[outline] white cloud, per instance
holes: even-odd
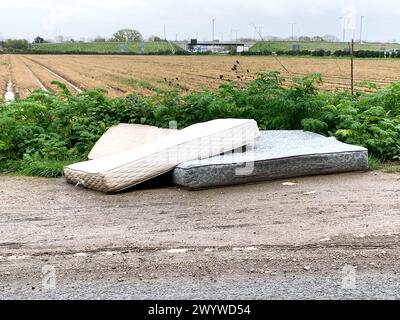
[[[198,35],[204,38],[210,37],[210,20],[217,17],[217,34],[224,33],[226,38],[231,29],[239,30],[239,36],[251,36],[255,33],[251,23],[264,27],[264,34],[272,34],[280,36],[289,36],[289,22],[298,22],[297,29],[306,34],[323,34],[330,33],[340,35],[339,16],[346,16],[346,29],[357,30],[361,14],[365,16],[365,26],[370,38],[386,40],[398,37],[400,26],[400,12],[397,0],[277,0],[134,0],[72,0],[68,1],[50,0],[2,0],[1,8],[0,30],[4,36],[24,36],[28,33],[53,37],[56,28],[65,35],[77,37],[92,37],[98,34],[110,35],[119,27],[136,27],[146,35],[163,33],[163,25],[167,24],[167,33],[174,39],[177,32],[181,38]]]
[[[322,15],[323,13],[324,12],[320,9],[316,7],[310,7],[308,10],[309,14],[314,15]]]

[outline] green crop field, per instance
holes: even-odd
[[[250,51],[254,52],[265,51],[287,51],[292,50],[292,46],[295,44],[300,44],[300,50],[316,50],[320,49],[328,51],[334,51],[339,50],[348,49],[348,44],[341,42],[316,42],[278,41],[266,41],[264,42],[259,42],[250,48]],[[361,43],[355,43],[355,50],[365,50],[378,51],[392,49],[400,49],[400,44],[393,44],[371,43],[359,44]]]
[[[120,53],[120,47],[121,43],[113,42],[95,42],[87,43],[77,42],[75,43],[54,43],[36,44],[31,47],[32,51],[55,53],[81,52],[94,53],[102,53],[106,54],[113,53]],[[158,42],[146,42],[145,45],[144,53],[151,53],[164,52],[173,50],[178,51],[182,49],[173,44],[169,42],[160,41]],[[141,53],[141,42],[136,42],[132,43],[125,43],[125,53]]]
[[[120,47],[121,43],[115,42],[94,42],[88,43],[77,42],[73,43],[57,43],[35,44],[31,47],[31,51],[51,53],[90,53],[109,54],[120,53]],[[293,44],[300,44],[300,50],[315,50],[322,49],[326,51],[332,51],[347,49],[349,44],[340,42],[307,42],[285,41],[265,41],[263,42],[258,42],[250,48],[250,52],[271,51],[287,51],[292,50]],[[153,54],[175,50],[176,51],[181,51],[183,50],[171,42],[160,41],[158,42],[146,42],[144,53]],[[363,44],[355,43],[355,50],[362,50],[379,51],[391,49],[400,49],[400,44],[391,44],[369,43]],[[125,53],[141,53],[141,42],[125,43]]]

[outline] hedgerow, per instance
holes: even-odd
[[[59,95],[50,92],[36,91],[27,99],[0,106],[0,169],[4,172],[18,172],[29,175],[50,176],[57,176],[61,174],[64,166],[71,163],[84,160],[95,143],[108,128],[119,123],[135,123],[153,125],[160,127],[168,127],[170,121],[177,121],[179,128],[218,118],[241,118],[256,119],[261,130],[308,130],[328,136],[333,136],[344,142],[367,147],[372,155],[382,161],[400,158],[400,83],[394,83],[385,89],[371,94],[358,92],[353,96],[347,91],[326,92],[319,89],[322,79],[318,74],[296,79],[289,85],[278,72],[257,73],[254,80],[247,84],[241,81],[223,82],[216,91],[204,88],[200,91],[191,92],[184,96],[177,90],[159,90],[149,97],[145,97],[133,94],[127,97],[109,98],[104,90],[94,90],[86,91],[76,96],[72,95],[62,83],[53,82],[62,89]]]
[[[279,56],[303,56],[326,57],[350,57],[351,54],[349,50],[339,50],[333,51],[321,49],[316,50],[278,50],[274,53]],[[354,57],[359,58],[400,58],[400,52],[393,52],[391,53],[382,51],[372,50],[358,50],[354,52]],[[274,54],[270,51],[250,51],[241,53],[240,55],[245,56],[266,56]]]

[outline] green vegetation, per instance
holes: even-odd
[[[319,49],[317,50],[303,50],[297,51],[293,50],[285,51],[276,51],[275,54],[281,56],[302,56],[325,57],[329,56],[338,57],[350,57],[350,50],[337,50],[332,52],[328,50]],[[389,53],[382,51],[363,50],[353,51],[355,58],[400,58],[400,51],[394,51]],[[241,53],[242,56],[269,56],[274,54],[272,51],[258,51],[260,52],[253,51],[250,51]]]
[[[31,50],[32,52],[49,53],[72,53],[103,54],[113,54],[120,53],[120,45],[125,44],[125,53],[130,54],[137,54],[141,53],[141,42],[130,42],[124,43],[120,42],[93,42],[89,43],[75,42],[71,43],[45,43],[32,45]],[[179,51],[183,50],[171,43],[164,41],[160,41],[156,42],[146,42],[145,45],[144,53],[152,54],[159,53],[171,53],[172,50]]]
[[[259,42],[250,48],[251,53],[252,52],[271,51],[275,52],[280,51],[288,51],[292,50],[294,44],[300,44],[300,50],[321,50],[334,52],[335,51],[339,51],[348,50],[349,48],[347,43],[339,42],[329,42],[297,41],[265,41],[263,42]],[[389,44],[367,43],[365,44],[355,43],[355,50],[358,51],[362,50],[371,51],[382,51],[392,49],[400,49],[400,44]]]
[[[380,169],[387,173],[400,173],[400,163],[396,162],[398,163],[386,163],[382,165]]]
[[[240,81],[234,82],[223,82],[217,90],[211,90],[204,88],[199,92],[189,92],[185,95],[171,85],[171,90],[157,90],[153,96],[145,97],[133,94],[125,98],[108,98],[103,90],[86,91],[76,96],[72,95],[62,83],[53,82],[63,90],[60,95],[48,92],[36,91],[28,98],[0,107],[0,167],[3,172],[17,172],[30,175],[55,176],[62,174],[63,165],[86,159],[89,152],[95,143],[108,128],[119,123],[136,123],[167,127],[170,121],[177,120],[180,128],[196,123],[219,118],[246,118],[255,119],[261,129],[303,129],[330,136],[334,136],[345,142],[367,147],[374,158],[383,161],[398,161],[400,157],[400,83],[394,83],[384,90],[371,94],[359,92],[353,97],[347,91],[327,92],[319,90],[317,84],[322,82],[320,75],[312,75],[302,78],[295,78],[289,88],[278,72],[258,73],[256,78],[248,84]]]
[[[27,40],[21,40],[11,39],[7,39],[9,40],[1,41],[0,42],[0,54],[3,50],[3,52],[10,53],[17,53],[21,51],[28,50],[29,46],[29,44]]]
[[[137,30],[131,29],[121,29],[114,33],[113,38],[112,36],[112,41],[119,42],[134,42],[143,41],[143,37],[141,33]]]

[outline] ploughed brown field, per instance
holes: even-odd
[[[225,81],[237,79],[237,75],[231,68],[238,59],[240,63],[239,74],[243,76],[243,81],[250,81],[256,72],[279,71],[285,78],[290,79],[295,76],[301,76],[313,73],[321,73],[324,80],[323,89],[350,88],[350,59],[280,57],[279,61],[273,57],[242,57],[220,56],[111,56],[69,55],[1,55],[0,60],[0,92],[3,97],[10,73],[17,99],[27,97],[33,90],[39,89],[54,91],[55,87],[50,84],[54,79],[65,83],[73,93],[81,89],[103,88],[107,90],[110,96],[122,96],[134,92],[146,95],[157,89],[175,88],[181,90],[183,94],[189,90],[197,90],[203,86],[213,89]],[[355,59],[355,82],[372,81],[383,87],[395,81],[400,81],[400,60],[394,59]]]
[[[0,55],[0,98],[4,96],[8,82],[9,76],[8,68],[8,64],[7,60],[5,56]]]

